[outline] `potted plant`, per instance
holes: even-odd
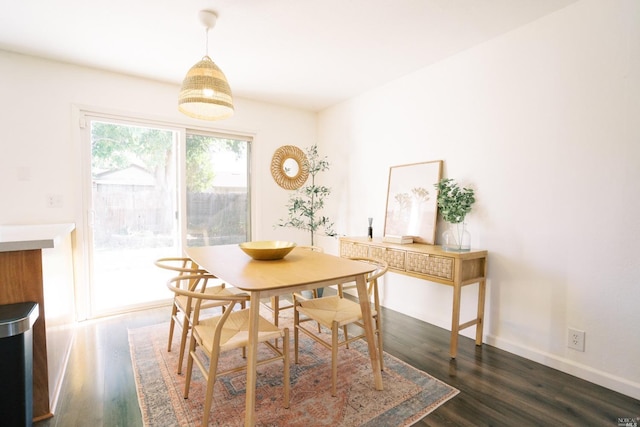
[[[330,195],[331,189],[325,186],[316,185],[315,179],[317,174],[329,169],[329,162],[325,158],[320,158],[318,152],[317,145],[313,145],[305,150],[307,158],[309,174],[311,178],[310,184],[300,187],[291,194],[287,203],[288,215],[287,219],[280,219],[277,226],[284,227],[291,227],[310,232],[310,240],[312,247],[315,243],[314,235],[317,231],[323,230],[325,235],[330,236],[335,236],[336,234],[333,229],[333,224],[328,217],[321,215],[320,212],[324,206],[324,199]]]
[[[470,250],[470,235],[466,228],[464,220],[466,216],[471,210],[473,203],[475,203],[474,190],[470,188],[460,188],[453,179],[443,178],[434,186],[438,189],[437,204],[443,219],[450,224],[448,228],[443,235],[443,247],[445,250],[462,252]]]

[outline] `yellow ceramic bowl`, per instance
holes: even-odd
[[[284,241],[254,241],[241,243],[238,245],[243,251],[256,260],[278,260],[284,258],[296,245],[296,243]]]

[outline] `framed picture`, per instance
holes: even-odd
[[[385,219],[384,236],[412,236],[415,243],[435,244],[435,236],[437,216],[437,190],[435,186],[441,178],[443,160],[433,161],[396,166],[390,167]]]

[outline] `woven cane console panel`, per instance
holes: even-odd
[[[396,270],[405,271],[411,273],[433,276],[449,280],[453,280],[453,261],[451,258],[435,256],[421,253],[416,253],[379,246],[362,244],[345,241],[341,241],[340,250],[341,256],[346,257],[368,257],[385,260],[391,269]]]
[[[389,263],[390,270],[395,272],[425,279],[448,285],[455,285],[466,284],[483,279],[486,273],[486,251],[474,251],[463,253],[446,252],[440,247],[435,245],[417,244],[408,244],[404,245],[387,243],[378,238],[370,240],[362,237],[341,237],[340,242],[340,254],[344,257],[370,257],[384,260]]]
[[[405,271],[405,252],[403,251],[388,249],[383,247],[379,247],[342,241],[340,247],[340,253],[342,257],[369,257],[377,259],[382,259],[388,263],[390,268]]]
[[[389,249],[381,247],[371,246],[370,249],[370,257],[383,260],[387,262],[392,269],[405,270],[405,252],[397,250]]]
[[[349,257],[347,258],[356,257],[369,257],[369,247],[366,245],[358,244],[347,242],[342,241],[340,247],[340,253],[342,257]]]
[[[434,276],[446,279],[453,280],[453,259],[444,257],[434,256],[427,254],[414,253],[408,252],[406,258],[406,271],[422,274]]]

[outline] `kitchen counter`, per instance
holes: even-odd
[[[57,240],[58,242],[75,229],[75,224],[69,223],[65,224],[50,224],[28,225],[0,225],[0,252],[54,248]]]
[[[73,243],[75,224],[64,224],[12,225],[0,225],[0,305],[28,302],[36,302],[39,308],[39,315],[33,326],[33,419],[37,421],[52,417],[73,340],[75,320],[74,274],[73,261]]]

